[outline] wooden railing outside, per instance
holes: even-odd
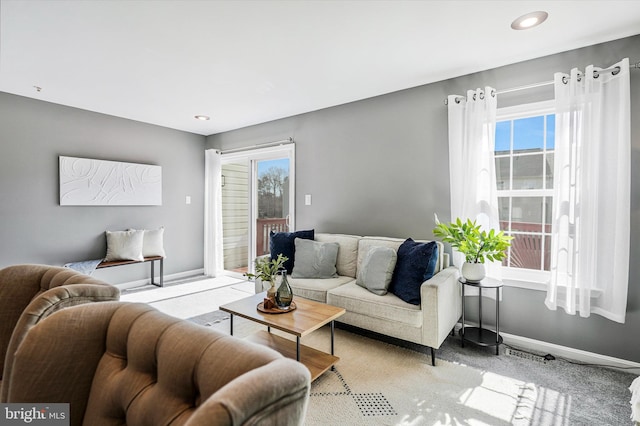
[[[257,219],[257,227],[256,231],[257,235],[256,240],[256,251],[258,256],[266,254],[270,252],[270,232],[288,232],[287,219],[285,218],[268,218],[266,219]]]
[[[512,234],[515,238],[511,241],[510,256],[510,267],[540,270],[549,270],[550,264],[550,250],[551,240],[550,236],[551,228],[550,224],[545,225],[544,230],[545,237],[543,245],[542,225],[533,223],[511,222],[511,230],[516,233]],[[501,228],[506,231],[508,227],[508,222],[500,222]],[[535,232],[538,234],[526,234],[529,232]],[[525,232],[521,234],[517,232]]]

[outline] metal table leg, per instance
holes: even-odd
[[[164,275],[163,268],[164,258],[161,258],[160,261],[160,287],[163,287]]]
[[[331,355],[334,355],[334,321],[332,321],[330,322],[331,334]]]

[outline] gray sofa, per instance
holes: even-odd
[[[314,241],[339,244],[336,264],[337,276],[332,278],[301,278],[287,277],[295,296],[309,299],[345,308],[346,313],[338,319],[339,322],[431,348],[432,364],[435,365],[435,352],[453,329],[461,315],[461,293],[457,268],[449,266],[449,259],[441,242],[437,242],[439,253],[433,277],[422,284],[420,288],[420,305],[415,305],[404,301],[390,292],[380,296],[357,284],[356,279],[366,257],[370,250],[375,247],[389,247],[397,252],[404,239],[369,236],[317,233]],[[264,291],[262,282],[256,280],[256,292]]]

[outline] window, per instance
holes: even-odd
[[[553,176],[555,117],[552,102],[546,102],[499,109],[497,116],[495,142],[496,179],[498,192],[499,214],[501,228],[505,233],[514,237],[506,259],[502,263],[516,276],[523,277],[525,271],[539,271],[538,276],[547,275],[550,267],[551,223],[553,203]]]
[[[253,266],[253,259],[269,252],[269,242],[270,232],[288,231],[295,229],[293,221],[295,204],[295,175],[294,170],[295,144],[288,144],[224,154],[222,154],[221,165],[223,179],[222,188],[222,206],[223,266],[225,270],[238,274],[250,271]]]

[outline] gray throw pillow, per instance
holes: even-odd
[[[339,243],[322,243],[312,240],[300,238],[295,238],[294,242],[295,246],[295,260],[292,275],[293,278],[331,278],[337,276],[336,265]]]
[[[378,295],[384,295],[387,293],[393,274],[396,265],[397,255],[393,249],[388,247],[373,247],[367,254],[358,273],[356,283],[361,286]]]

